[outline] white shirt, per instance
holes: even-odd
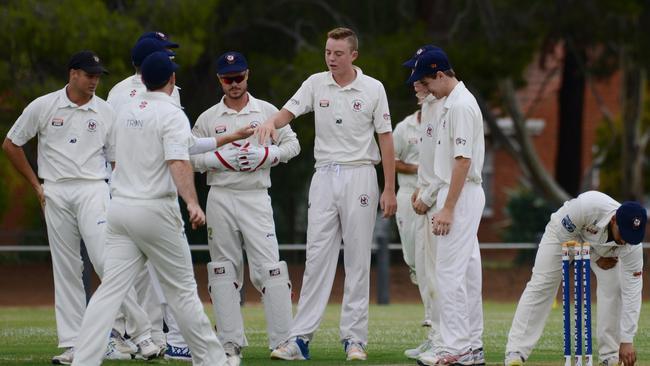
[[[192,132],[197,137],[216,137],[223,134],[233,132],[240,128],[249,125],[255,127],[261,124],[279,110],[270,103],[255,98],[248,93],[249,100],[245,107],[238,112],[226,106],[223,99],[217,104],[202,113],[197,120]],[[271,186],[270,167],[247,172],[227,171],[207,171],[207,184],[209,185],[241,190],[260,189],[265,189]],[[296,135],[288,125],[278,130],[278,140],[277,145],[280,151],[279,161],[285,163],[300,153],[300,146]],[[245,141],[239,141],[219,147],[219,152],[228,149],[237,149],[247,141],[254,146],[260,146],[256,136],[251,136]]]
[[[453,166],[456,157],[461,157],[471,159],[471,164],[466,179],[473,182],[482,183],[481,173],[484,161],[485,146],[482,115],[479,107],[473,95],[468,91],[463,82],[459,82],[447,97],[442,106],[443,110],[438,125],[438,140],[435,151],[435,160],[434,167],[436,175],[447,184],[450,184]]]
[[[416,112],[404,118],[404,120],[397,124],[393,132],[393,137],[395,152],[395,159],[407,164],[419,164],[419,160],[418,156],[419,150],[419,145],[421,138],[420,124],[418,121],[418,112]],[[397,175],[400,190],[414,191],[417,181],[417,174],[410,174],[398,173]]]
[[[361,69],[355,67],[356,80],[342,88],[334,80],[331,72],[323,72],[312,75],[305,81],[294,95],[283,107],[296,117],[312,111],[315,115],[315,140],[314,155],[316,162],[315,167],[321,167],[330,164],[354,165],[377,164],[382,160],[373,133],[383,134],[392,130],[386,93],[381,82],[363,74]]]
[[[185,114],[170,96],[161,92],[146,92],[137,99],[123,107],[115,122],[113,138],[115,139],[115,159],[116,165],[111,186],[112,196],[135,199],[153,199],[177,196],[177,188],[174,183],[166,161],[171,160],[189,160],[189,154],[188,150],[192,142],[192,138],[189,121]]]
[[[642,244],[634,245],[627,244],[619,245],[612,241],[608,241],[608,224],[621,204],[608,196],[598,191],[588,191],[571,200],[565,202],[559,210],[552,214],[550,224],[554,226],[557,239],[561,242],[573,240],[580,242],[589,242],[591,247],[591,259],[593,264],[601,257],[619,257],[617,266],[621,266],[621,278],[622,307],[620,324],[621,342],[631,342],[636,334],[641,305],[643,258]]]
[[[89,102],[82,106],[78,106],[69,99],[66,93],[67,86],[62,89],[37,98],[28,105],[9,131],[7,136],[16,146],[21,146],[38,134],[38,150],[37,154],[38,176],[45,181],[55,182],[71,179],[103,180],[107,178],[106,161],[105,151],[108,147],[108,138],[114,119],[114,112],[110,105],[97,96],[93,96]]]
[[[120,113],[119,109],[129,103],[138,98],[143,94],[147,92],[146,86],[142,81],[140,74],[135,74],[117,83],[108,93],[107,102],[115,109],[116,113]],[[172,93],[172,97],[177,105],[181,105],[179,89],[176,85]]]
[[[418,198],[429,207],[432,207],[436,201],[438,191],[445,183],[436,175],[434,167],[435,161],[435,152],[437,144],[437,139],[438,127],[443,110],[443,105],[446,99],[437,99],[430,94],[425,99],[421,107],[421,121],[420,125],[421,131],[421,142],[419,145],[419,162],[417,182],[417,187],[420,189]]]

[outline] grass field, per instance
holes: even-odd
[[[45,365],[50,363],[51,356],[58,353],[53,308],[49,307],[32,308],[0,308],[0,364],[21,365]],[[403,350],[418,345],[425,337],[425,330],[419,326],[423,311],[421,305],[400,304],[387,306],[371,306],[370,319],[369,360],[362,364],[375,365],[412,365],[416,363],[403,357]],[[489,365],[501,365],[507,333],[515,308],[515,303],[484,303],[485,328],[484,337],[486,354]],[[329,306],[320,329],[310,347],[313,360],[303,363],[307,365],[345,365],[343,349],[338,340],[339,306]],[[259,305],[246,305],[244,309],[247,336],[251,345],[244,350],[243,365],[285,365],[291,362],[271,361],[268,357],[263,310]],[[561,308],[552,311],[543,336],[527,365],[562,365],[562,335]],[[636,347],[640,365],[650,366],[650,304],[644,302],[636,342]],[[189,365],[182,362],[161,361],[106,361],[105,365],[133,364]]]

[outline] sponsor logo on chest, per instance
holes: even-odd
[[[64,123],[64,118],[54,117],[51,122],[51,126],[56,127],[62,127]]]
[[[225,125],[218,125],[216,126],[215,127],[215,133],[217,134],[221,134],[226,132],[227,130],[227,126]]]
[[[319,106],[323,108],[325,108],[329,107],[330,103],[330,101],[326,99],[323,99],[319,101]]]

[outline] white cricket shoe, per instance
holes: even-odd
[[[104,356],[104,359],[111,360],[130,360],[134,358],[134,355],[130,353],[126,353],[119,350],[116,345],[116,339],[112,337],[109,340]]]
[[[422,327],[430,327],[428,328],[432,327],[432,321],[429,319],[424,319],[421,324]]]
[[[472,366],[474,363],[474,359],[471,350],[459,355],[455,355],[445,351],[442,351],[435,354],[431,353],[425,353],[420,356],[417,361],[418,365],[425,366],[444,366],[448,365],[459,366]]]
[[[508,352],[505,357],[504,364],[504,366],[523,366],[525,363],[525,359],[523,355],[519,352]]]
[[[363,361],[367,360],[367,353],[364,346],[361,342],[351,341],[347,340],[349,341],[345,341],[344,347],[346,354],[346,360],[348,361],[359,360]]]
[[[476,366],[485,366],[486,364],[484,351],[483,347],[473,350],[472,349],[473,365]]]
[[[146,338],[137,344],[138,350],[137,355],[136,353],[135,358],[139,359],[150,360],[159,357],[161,352],[161,348],[152,341],[151,338]]]
[[[294,337],[281,344],[272,351],[270,355],[271,359],[294,360],[306,360],[310,359],[308,346],[309,342],[300,337]]]
[[[427,339],[427,340],[420,344],[420,345],[413,349],[408,349],[404,351],[404,354],[407,358],[412,359],[417,359],[419,355],[431,349],[432,349],[432,343],[431,341]]]
[[[239,366],[241,362],[241,347],[236,344],[232,342],[226,342],[223,346],[225,352],[227,357],[227,362],[228,366]]]
[[[110,335],[110,340],[114,340],[114,346],[117,351],[128,354],[133,354],[137,353],[138,349],[136,345],[130,340],[123,337],[117,330],[113,329]]]
[[[73,347],[69,347],[61,354],[53,357],[51,361],[52,361],[52,364],[59,365],[69,365],[72,363],[74,354],[74,349]]]
[[[618,356],[616,355],[612,356],[611,356],[604,359],[599,363],[599,366],[618,366],[620,365]]]

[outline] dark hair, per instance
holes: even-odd
[[[441,71],[440,71],[448,77],[456,77],[455,71],[452,69],[447,69],[449,70]],[[434,74],[425,75],[424,77],[435,79],[437,78],[437,72]]]
[[[146,87],[148,91],[155,91],[160,89],[167,85],[167,84],[171,78],[171,75],[170,78],[163,82],[158,85],[154,85],[145,81],[144,79],[142,80]]]

